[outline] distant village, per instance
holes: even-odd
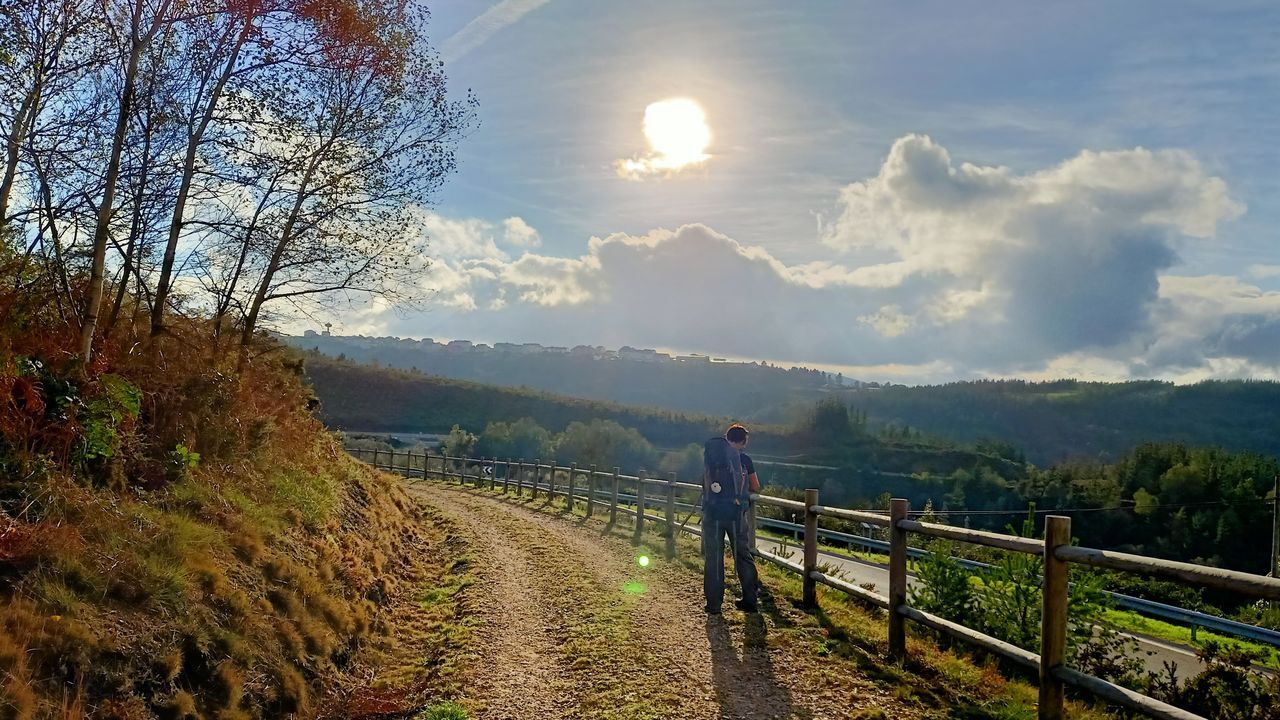
[[[303,333],[303,339],[330,338],[346,346],[375,350],[381,348],[394,348],[432,353],[438,352],[452,354],[481,353],[499,353],[511,355],[560,355],[602,360],[625,360],[648,363],[698,363],[755,366],[771,366],[765,361],[746,362],[696,353],[679,355],[627,346],[614,350],[600,346],[578,345],[573,347],[547,346],[537,343],[477,343],[467,340],[451,340],[447,342],[437,342],[432,338],[417,339],[393,337],[333,336],[327,328],[320,332],[308,330]],[[835,384],[850,387],[876,388],[880,383],[866,383],[844,377],[842,373],[824,373]],[[808,368],[797,366],[791,369],[812,371]]]

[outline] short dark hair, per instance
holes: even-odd
[[[747,429],[743,425],[735,423],[730,426],[726,432],[725,436],[728,441],[732,443],[746,443],[749,433]]]

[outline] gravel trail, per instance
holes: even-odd
[[[869,706],[882,708],[888,717],[913,717],[917,714],[856,673],[832,690],[830,658],[821,658],[811,629],[798,628],[791,620],[798,611],[783,602],[762,615],[743,615],[726,599],[724,616],[708,618],[703,611],[700,575],[684,563],[662,561],[660,548],[637,548],[596,521],[587,521],[542,507],[544,503],[433,483],[413,484],[410,494],[456,521],[468,535],[478,581],[473,590],[481,594],[480,661],[466,700],[476,708],[475,717],[488,719],[543,718],[684,718],[695,719],[854,718]],[[654,559],[646,568],[636,561],[641,553]],[[825,674],[826,682],[805,682]]]

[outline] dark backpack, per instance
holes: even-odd
[[[724,437],[714,437],[704,443],[703,511],[706,516],[723,521],[734,520],[746,501],[741,474],[741,463],[739,454]]]

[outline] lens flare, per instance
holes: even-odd
[[[650,564],[650,558],[646,555],[642,555],[637,558],[637,564],[641,567],[648,567]]]

